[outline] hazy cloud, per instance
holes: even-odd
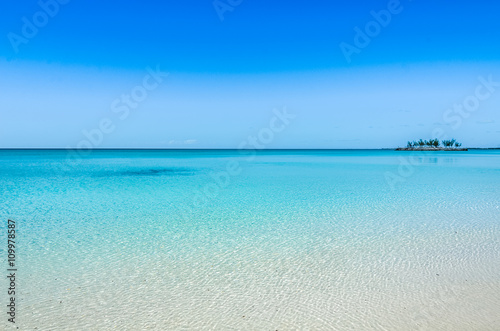
[[[185,140],[171,140],[167,143],[170,145],[190,145],[195,143],[198,141],[195,139],[189,139]]]
[[[484,120],[476,121],[477,124],[491,124],[495,123],[495,121],[490,119],[486,120]]]

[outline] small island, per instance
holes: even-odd
[[[412,142],[408,141],[407,147],[402,148],[400,147],[395,150],[400,151],[468,151],[468,148],[461,148],[462,144],[457,142],[455,139],[447,140],[443,140],[442,143],[443,146],[441,148],[441,142],[437,139],[424,140],[420,139],[419,141],[414,141]]]

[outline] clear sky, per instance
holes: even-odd
[[[237,148],[241,142],[267,128],[277,109],[297,116],[283,129],[266,142],[266,148],[375,148],[405,145],[407,140],[428,139],[437,135],[456,138],[468,147],[500,147],[500,2],[488,0],[464,1],[397,0],[385,1],[332,1],[206,0],[112,2],[67,0],[5,1],[0,4],[0,147],[76,147],[86,139],[96,148],[124,147],[177,148]]]

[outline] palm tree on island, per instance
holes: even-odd
[[[467,148],[461,148],[462,144],[456,141],[456,139],[438,141],[440,140],[437,139],[423,140],[421,139],[417,141],[408,141],[407,147],[403,148],[398,148],[395,150],[400,150],[423,151],[467,151]],[[440,146],[442,142],[443,147]]]

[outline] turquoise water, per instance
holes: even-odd
[[[222,151],[96,150],[79,159],[66,151],[0,150],[0,232],[6,243],[7,217],[17,221],[18,271],[17,327],[22,330],[134,330],[150,329],[167,330],[235,330],[346,329],[411,330],[499,330],[500,323],[500,150],[471,150],[467,152],[326,151],[261,151],[255,156],[248,151]],[[7,304],[7,280],[1,280],[0,299]],[[0,264],[6,268],[6,244],[0,246]]]

